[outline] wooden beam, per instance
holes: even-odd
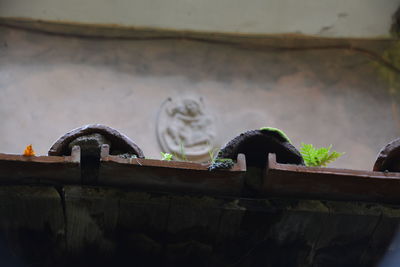
[[[261,191],[262,196],[282,196],[294,198],[303,198],[324,199],[354,201],[363,201],[393,203],[400,204],[400,173],[388,172],[381,172],[341,169],[332,168],[310,167],[286,164],[280,164],[276,162],[276,156],[273,154],[269,154],[267,166],[263,179],[263,185]]]

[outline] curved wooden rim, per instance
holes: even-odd
[[[254,153],[254,154],[262,152],[265,150],[265,159],[268,153],[273,153],[277,154],[277,157],[282,159],[290,156],[281,163],[304,165],[303,159],[299,151],[290,143],[279,138],[277,138],[276,133],[271,133],[266,131],[256,130],[251,130],[240,134],[231,140],[223,147],[221,149],[218,154],[218,158],[230,158],[235,160],[238,154],[241,153],[245,154],[247,159],[252,159],[251,154]],[[258,142],[260,150],[255,151],[251,151],[246,153],[242,151],[246,145],[250,141]],[[277,151],[270,151],[266,148],[270,143],[271,147],[279,147],[280,153]],[[262,164],[265,165],[265,162]]]
[[[373,171],[384,171],[386,170],[391,171],[390,166],[395,160],[399,160],[400,158],[400,138],[399,138],[392,141],[382,148],[378,155],[376,160],[374,164]]]
[[[48,153],[49,156],[56,156],[69,155],[68,147],[69,143],[75,139],[80,136],[96,133],[102,134],[110,141],[112,145],[111,150],[119,150],[125,153],[129,153],[136,154],[140,158],[144,158],[144,155],[140,147],[135,144],[130,138],[116,130],[110,127],[104,125],[98,124],[90,124],[75,129],[65,134],[58,139],[52,146],[49,150]]]

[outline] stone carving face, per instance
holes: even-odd
[[[209,151],[216,147],[215,140],[216,134],[214,120],[212,116],[207,112],[202,98],[198,97],[185,98],[167,99],[162,105],[158,115],[157,130],[158,139],[163,151],[175,154],[182,158],[182,148],[187,159],[193,161],[204,161],[209,160]]]

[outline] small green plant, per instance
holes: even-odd
[[[307,166],[313,167],[320,166],[325,166],[329,163],[333,162],[334,161],[344,154],[345,153],[341,153],[334,151],[331,152],[332,144],[328,147],[315,148],[312,144],[308,144],[302,143],[301,144],[300,152],[303,158],[306,165]]]
[[[218,152],[219,149],[215,148],[213,149],[211,149],[208,151],[210,159],[210,165],[208,168],[209,171],[213,171],[219,169],[229,169],[233,167],[234,163],[235,162],[231,159],[227,158],[221,158],[215,157],[215,153]]]
[[[162,158],[162,160],[171,161],[173,159],[173,155],[169,153],[167,153],[161,152]]]
[[[186,154],[184,149],[184,145],[182,141],[180,141],[180,152],[179,150],[180,158],[184,161],[188,161],[187,156],[186,158]]]
[[[210,163],[214,163],[216,159],[215,158],[215,153],[219,150],[216,148],[212,149],[211,148],[208,152],[210,160]]]

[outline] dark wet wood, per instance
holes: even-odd
[[[363,257],[367,251],[376,254],[377,258],[375,260],[379,261],[379,259],[382,255],[372,251],[368,251],[372,236],[381,218],[381,213],[379,209],[368,209],[370,205],[361,203],[344,203],[338,202],[332,203],[328,202],[326,205],[329,211],[329,215],[324,218],[319,229],[318,237],[313,246],[309,258],[309,262],[318,267],[332,266],[368,266],[372,261],[366,262]],[[390,236],[389,240],[393,239]]]
[[[352,201],[363,201],[393,203],[400,203],[400,173],[364,171],[329,168],[309,167],[286,164],[280,164],[276,162],[276,158],[274,154],[269,154],[268,161],[268,166],[263,179],[263,185],[261,190],[263,196],[283,196],[295,198],[305,198],[330,199]]]
[[[67,234],[66,239],[67,247],[67,251],[74,257],[86,251],[89,255],[93,250],[106,256],[114,253],[116,248],[114,240],[116,225],[118,218],[118,199],[114,190],[95,189],[83,187],[68,186],[64,188],[65,209],[65,213],[67,220]],[[91,260],[86,263],[90,264]]]
[[[400,252],[400,240],[394,239],[400,224],[400,206],[375,202],[398,203],[397,191],[400,174],[308,167],[276,163],[274,155],[270,153],[268,165],[262,190],[263,198],[240,198],[239,194],[243,184],[226,185],[210,180],[216,177],[232,182],[232,175],[243,175],[246,169],[244,157],[240,157],[233,170],[209,172],[205,164],[126,158],[109,155],[106,145],[102,151],[101,166],[111,166],[101,177],[102,186],[62,185],[53,186],[0,185],[0,246],[4,264],[39,266],[126,266],[127,262],[139,266],[237,266],[244,267],[273,266],[376,266],[385,254],[394,255]],[[66,157],[28,157],[0,154],[1,160],[16,161],[22,166],[29,164],[65,164]],[[7,177],[21,177],[15,168]],[[54,177],[48,180],[57,180],[59,172],[50,169]],[[158,179],[166,179],[162,187]]]
[[[72,156],[28,156],[5,154],[0,153],[0,183],[19,184],[23,183],[32,184],[59,184],[80,183],[80,148],[77,146],[72,149]]]
[[[65,222],[63,212],[63,208],[60,196],[56,189],[51,187],[11,186],[0,186],[0,244],[1,266],[57,266],[62,263],[63,257],[65,250]]]
[[[166,230],[168,227],[168,221],[170,217],[169,212],[171,205],[171,199],[169,195],[161,194],[152,194],[144,192],[125,192],[119,195],[119,213],[116,233],[117,247],[117,255],[119,255],[117,262],[121,265],[132,258],[136,259],[137,266],[161,266],[165,256],[165,241],[167,237]]]
[[[399,225],[400,211],[398,206],[353,202],[285,199],[280,198],[248,199],[138,192],[119,189],[99,187],[65,186],[58,191],[50,187],[2,186],[0,190],[0,222],[1,243],[6,249],[8,262],[20,262],[35,266],[124,266],[128,263],[133,263],[137,266],[324,266],[375,266],[386,251]],[[400,246],[391,245],[391,253],[400,253]]]
[[[103,146],[98,181],[100,185],[110,185],[144,189],[142,190],[161,191],[186,192],[196,193],[213,194],[232,195],[239,196],[243,190],[246,167],[246,161],[244,155],[238,155],[236,164],[229,170],[208,171],[209,164],[204,164],[189,162],[168,161],[133,158],[122,158],[119,156],[113,156],[108,154],[108,146]]]

